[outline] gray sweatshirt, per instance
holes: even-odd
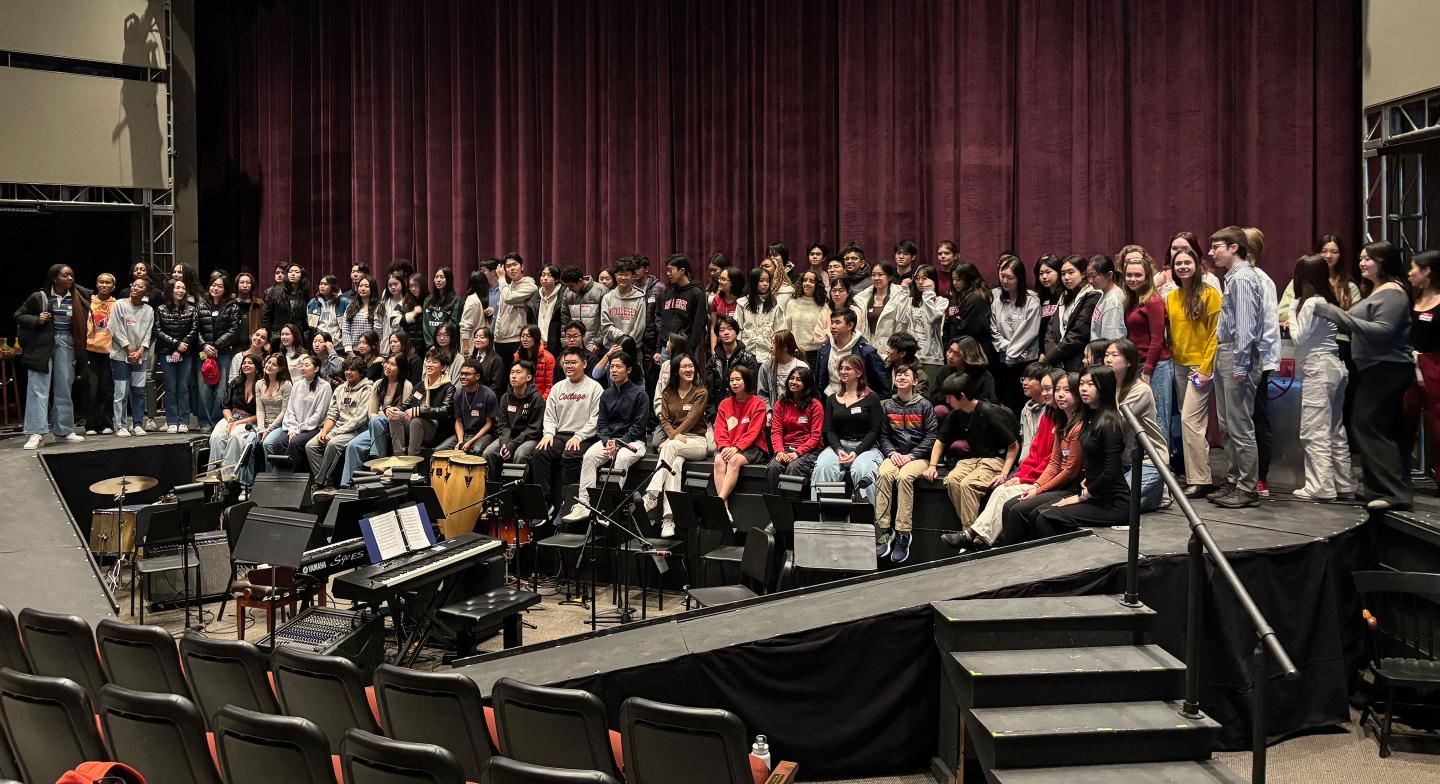
[[[329,382],[317,377],[313,391],[309,382],[299,379],[292,381],[291,391],[284,418],[280,425],[287,433],[292,434],[319,429],[323,423],[329,410],[333,392]]]
[[[369,400],[373,390],[373,382],[363,378],[353,388],[347,383],[342,383],[334,389],[326,417],[335,423],[330,431],[332,436],[356,432],[368,426],[369,420]]]
[[[1092,314],[1091,340],[1103,339],[1114,340],[1128,336],[1124,322],[1125,302],[1124,288],[1116,284],[1110,290],[1103,293]]]
[[[1409,337],[1411,320],[1410,301],[1404,290],[1397,287],[1377,291],[1345,311],[1325,302],[1317,303],[1314,315],[1331,321],[1352,336],[1352,357],[1358,368],[1364,369],[1379,362],[1413,362]]]
[[[498,302],[495,308],[493,329],[495,342],[504,343],[513,343],[520,341],[520,333],[529,320],[528,307],[532,297],[539,289],[533,278],[526,276],[512,284],[502,278]]]
[[[606,293],[601,301],[600,324],[605,348],[614,345],[628,335],[641,345],[646,323],[646,296],[644,291],[633,285],[628,293],[624,292],[618,287]]]
[[[572,433],[584,439],[596,436],[599,418],[600,398],[604,390],[598,382],[586,376],[578,383],[571,383],[567,377],[555,382],[546,398],[543,419],[543,437],[553,437],[560,433]]]
[[[143,302],[138,306],[132,306],[128,298],[117,300],[112,309],[110,317],[111,347],[109,355],[111,359],[123,362],[127,360],[126,347],[149,349],[154,320],[154,309],[148,304]]]

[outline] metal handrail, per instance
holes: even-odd
[[[1265,715],[1266,711],[1265,689],[1270,662],[1274,663],[1288,681],[1298,679],[1299,673],[1274,631],[1234,571],[1224,553],[1210,534],[1206,524],[1197,514],[1169,466],[1128,405],[1121,404],[1118,409],[1134,435],[1136,447],[1132,459],[1130,539],[1126,600],[1139,600],[1136,588],[1138,562],[1142,451],[1147,456],[1169,489],[1175,503],[1184,515],[1192,534],[1188,549],[1189,574],[1187,618],[1185,701],[1181,710],[1183,716],[1199,718],[1200,664],[1204,591],[1206,579],[1205,556],[1207,550],[1216,569],[1242,608],[1258,638],[1252,661],[1252,783],[1263,784],[1265,777],[1266,753]]]

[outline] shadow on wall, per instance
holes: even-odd
[[[136,182],[164,188],[168,170],[164,157],[167,153],[157,102],[156,84],[126,79],[121,88],[121,104],[122,116],[112,132],[112,141],[119,141],[122,135],[128,133],[130,153],[129,172]],[[152,2],[143,18],[132,13],[126,17],[124,28],[124,58],[126,62],[146,62],[150,68],[161,68],[158,39],[160,20],[154,9],[164,6]],[[153,176],[157,171],[161,178],[156,182]]]

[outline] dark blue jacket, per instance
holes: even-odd
[[[613,439],[627,443],[644,440],[646,426],[652,403],[643,382],[632,382],[623,386],[611,386],[605,389],[600,398],[597,436],[602,441]]]
[[[863,336],[859,336],[853,352],[862,359],[866,368],[867,384],[882,400],[889,397],[892,393],[889,375],[878,352]],[[829,384],[829,359],[833,342],[827,340],[818,348],[817,367],[814,371],[817,393],[823,396]]]

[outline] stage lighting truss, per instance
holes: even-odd
[[[1427,202],[1426,171],[1440,162],[1433,150],[1440,137],[1440,88],[1368,108],[1364,113],[1362,131],[1362,192],[1366,241],[1388,240],[1399,246],[1407,258],[1429,247],[1429,212]]]

